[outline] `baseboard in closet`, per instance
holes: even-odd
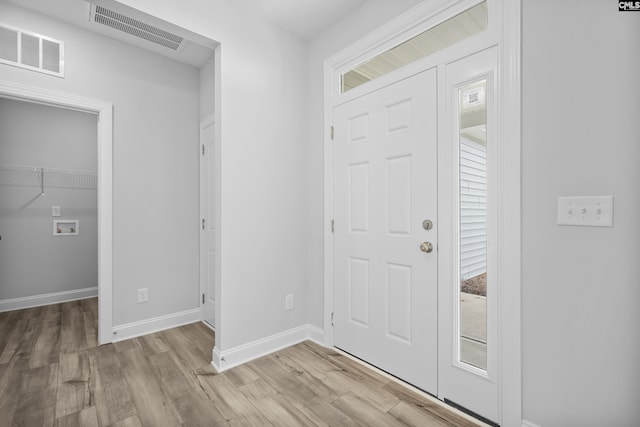
[[[0,300],[0,312],[10,311],[41,306],[66,302],[96,297],[98,296],[98,287],[88,287],[88,288],[45,294],[10,299]]]

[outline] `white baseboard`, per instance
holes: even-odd
[[[98,287],[90,287],[81,289],[45,294],[2,300],[0,300],[0,312],[10,311],[41,306],[66,302],[96,297],[98,296]]]
[[[308,339],[323,347],[325,346],[324,341],[325,337],[324,336],[324,330],[311,324],[307,325],[308,331]]]
[[[193,309],[156,317],[113,327],[113,342],[116,342],[145,335],[180,326],[201,321],[201,308]]]
[[[242,345],[232,348],[228,350],[220,351],[217,346],[213,348],[212,357],[212,364],[215,370],[220,373],[232,368],[306,340],[311,340],[321,345],[324,340],[324,330],[308,324]]]
[[[208,328],[212,330],[215,334],[216,331],[216,328],[212,325],[208,323],[209,322],[203,320],[202,323],[204,325]]]
[[[540,427],[538,425],[528,421],[524,420],[522,422],[522,427]]]

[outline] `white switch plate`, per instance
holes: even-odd
[[[60,217],[61,215],[61,207],[59,206],[51,206],[52,212],[52,217]]]
[[[559,197],[558,202],[558,225],[580,226],[603,227],[613,227],[613,196],[587,196],[585,197]]]

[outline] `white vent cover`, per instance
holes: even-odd
[[[154,26],[97,5],[92,5],[91,12],[91,17],[92,21],[129,34],[175,51],[179,50],[184,39],[177,35],[161,29]]]
[[[64,43],[46,36],[11,26],[6,24],[0,23],[0,63],[11,65],[56,76],[60,77],[64,77]]]

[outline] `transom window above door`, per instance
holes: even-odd
[[[398,69],[479,33],[487,29],[488,23],[488,11],[487,0],[460,13],[398,45],[393,47],[357,66],[345,72],[341,76],[340,92],[344,93],[372,80],[376,79]]]

